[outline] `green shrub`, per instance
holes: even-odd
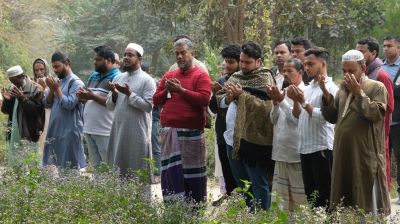
[[[346,208],[339,208],[331,213],[327,213],[324,208],[312,209],[306,205],[301,205],[296,211],[289,213],[281,209],[280,202],[272,203],[271,209],[266,211],[262,210],[250,211],[241,195],[245,189],[239,189],[220,207],[209,207],[188,202],[182,198],[172,202],[162,203],[160,198],[151,197],[150,188],[146,178],[121,179],[117,173],[103,167],[102,171],[94,176],[80,176],[77,171],[67,170],[57,177],[43,169],[39,168],[36,152],[27,150],[24,154],[23,163],[12,168],[8,168],[1,174],[0,183],[0,223],[144,223],[167,224],[184,223],[205,223],[209,224],[226,223],[357,223],[399,223],[398,215],[387,220],[370,214],[366,214],[359,210]],[[148,171],[138,171],[137,175],[143,177],[148,175]]]

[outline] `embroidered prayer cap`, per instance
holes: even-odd
[[[125,48],[128,49],[132,49],[139,53],[140,56],[143,56],[144,51],[142,47],[142,46],[139,45],[135,43],[129,43],[127,47]]]
[[[364,56],[363,53],[357,50],[352,49],[352,50],[347,51],[342,57],[342,62],[349,61],[354,61],[356,62],[364,60]]]
[[[22,70],[21,66],[17,65],[18,66],[14,66],[10,68],[7,70],[7,74],[8,78],[14,77],[20,75],[24,73],[23,68]]]

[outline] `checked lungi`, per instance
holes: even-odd
[[[184,196],[188,199],[192,199],[196,202],[205,201],[207,194],[206,153],[205,135],[204,130],[190,129],[185,129],[164,127],[160,130],[161,150],[161,158],[162,162],[161,173],[161,186],[164,200],[167,200],[177,196]]]

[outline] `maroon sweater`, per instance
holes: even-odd
[[[160,116],[162,126],[177,128],[200,129],[204,129],[205,125],[205,110],[208,105],[210,99],[211,91],[210,85],[211,81],[209,75],[205,72],[196,66],[192,69],[187,71],[183,71],[180,69],[176,69],[165,73],[153,97],[153,102],[155,106],[163,107],[162,108]],[[167,99],[167,91],[165,87],[165,81],[170,78],[174,78],[178,79],[185,90],[183,94],[171,93],[171,98]]]

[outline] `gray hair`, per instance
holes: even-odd
[[[287,60],[283,63],[288,64],[294,64],[295,69],[298,71],[302,70],[303,71],[304,71],[304,67],[303,64],[299,59],[295,58],[291,58]]]
[[[174,41],[174,48],[178,46],[185,46],[185,44],[188,48],[188,49],[192,51],[193,49],[193,45],[192,41],[186,38],[180,38],[182,39],[178,39],[175,43]]]

